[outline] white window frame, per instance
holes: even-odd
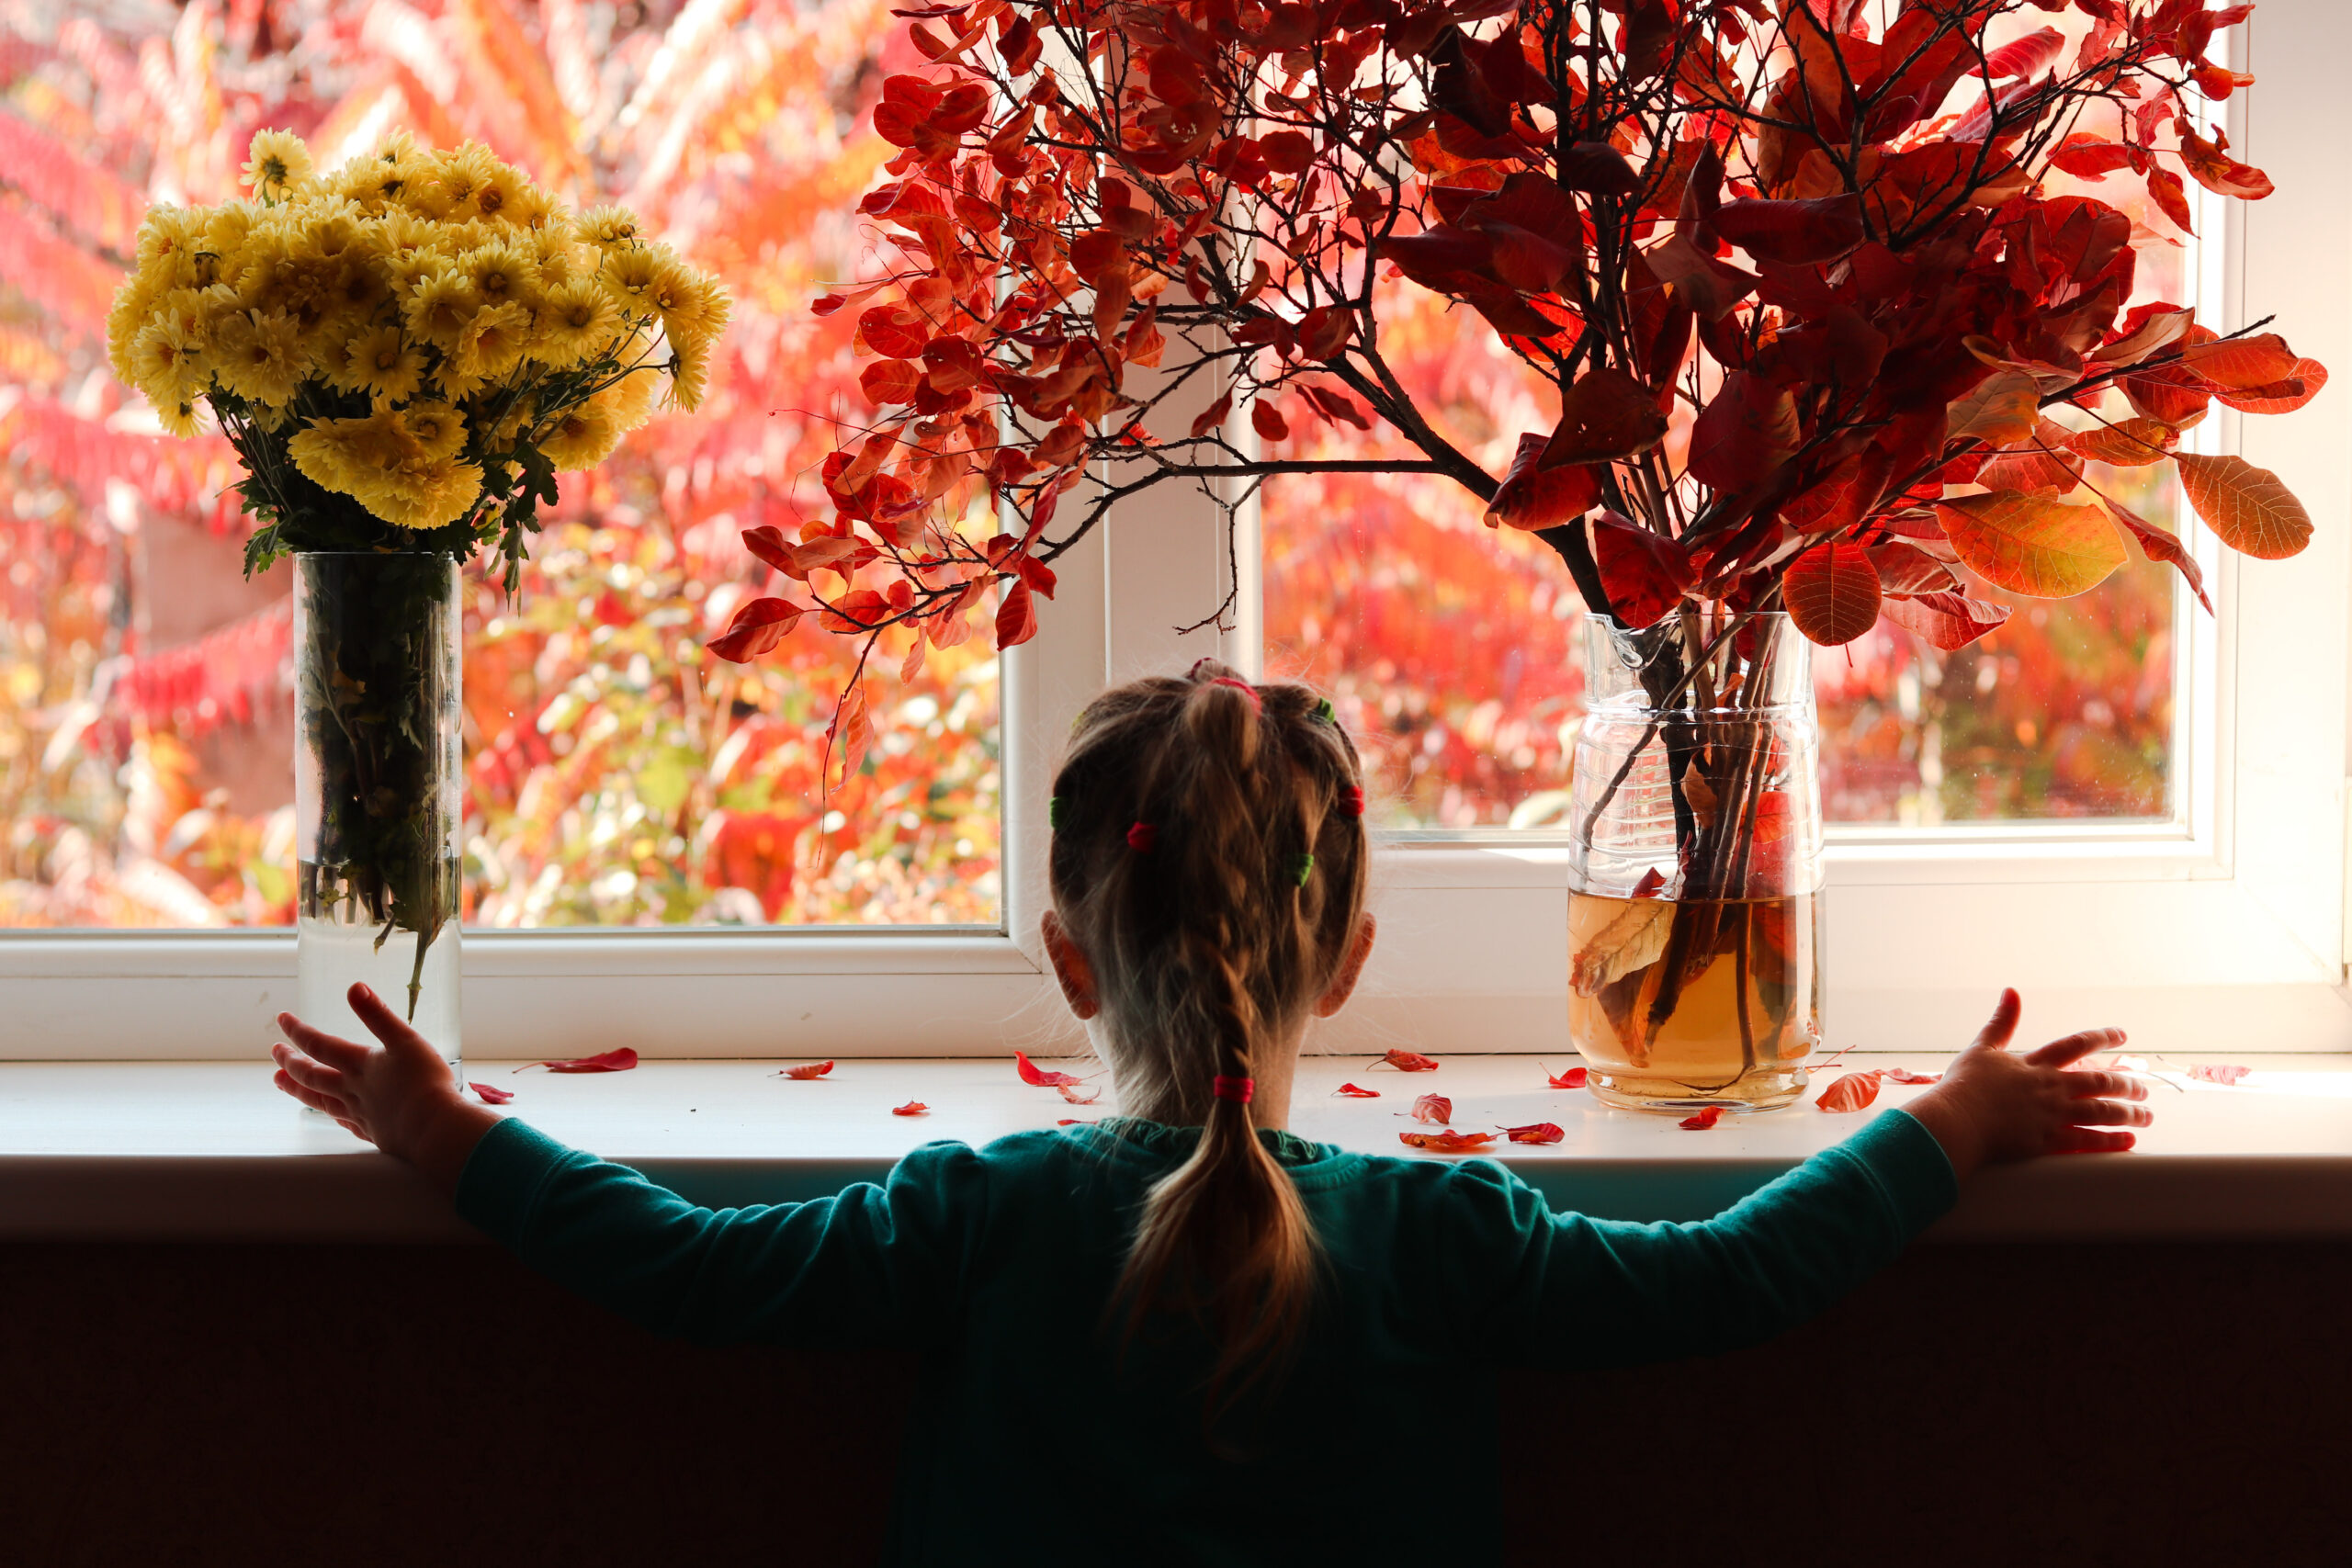
[[[2153,825],[2030,824],[1835,832],[1829,852],[1828,1024],[1833,1048],[1933,1050],[1963,1043],[2002,984],[2026,991],[2030,1032],[2120,1022],[2140,1050],[2222,1051],[2352,1049],[2352,999],[2345,989],[2347,713],[2352,615],[2352,399],[2334,387],[2293,417],[2241,421],[2223,411],[2198,437],[2279,473],[2319,524],[2312,547],[2292,563],[2244,562],[2192,531],[2220,615],[2188,613],[2177,682],[2177,819]],[[1262,652],[1254,516],[1233,528],[1204,496],[1152,491],[1062,561],[1060,595],[1003,666],[1004,921],[1000,931],[474,931],[465,935],[466,1036],[474,1055],[514,1058],[630,1046],[677,1057],[972,1055],[1080,1045],[1038,951],[1048,779],[1072,715],[1103,684],[1213,654],[1254,671]],[[1565,852],[1555,841],[1476,839],[1386,842],[1376,858],[1375,903],[1384,934],[1358,1001],[1309,1043],[1318,1050],[1440,1049],[1566,1054]],[[2331,126],[2306,124],[2338,105],[2332,64],[2352,47],[2352,10],[2324,0],[2271,0],[2226,42],[2230,59],[2262,80],[2222,107],[2237,155],[2269,171],[2280,190],[2263,204],[2202,202],[2201,316],[2235,326],[2256,300],[2304,352],[2352,378],[2352,202]],[[0,1058],[258,1059],[294,989],[290,932],[0,932]],[[1223,599],[1238,572],[1238,597],[1225,626],[1179,634]]]

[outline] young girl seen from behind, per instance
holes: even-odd
[[[1450,1561],[1492,1561],[1501,1546],[1494,1423],[1497,1368],[1618,1365],[1717,1352],[1764,1340],[1818,1312],[1893,1257],[1953,1201],[1957,1180],[1985,1162],[2130,1146],[2145,1090],[2128,1077],[2064,1068],[2121,1035],[2092,1030],[2014,1056],[2015,992],[1939,1084],[1707,1223],[1640,1224],[1559,1213],[1498,1164],[1363,1155],[1303,1141],[1283,1130],[1305,1024],[1342,1006],[1372,946],[1362,781],[1354,749],[1314,692],[1292,683],[1254,686],[1206,660],[1185,678],[1148,678],[1102,694],[1083,713],[1055,784],[1046,947],[1066,995],[1110,1068],[1123,1116],[969,1146],[933,1143],[906,1156],[884,1183],[804,1203],[711,1212],[460,1097],[436,1056],[370,993],[351,998],[381,1048],[334,1039],[284,1015],[277,1083],[453,1191],[459,1213],[548,1275],[658,1332],[704,1340],[905,1346],[923,1357],[886,1553],[891,1562],[1295,1563],[1446,1551]]]

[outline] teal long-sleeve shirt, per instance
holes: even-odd
[[[1498,1368],[1617,1366],[1723,1351],[1763,1341],[1815,1314],[1898,1254],[1957,1194],[1950,1162],[1920,1122],[1893,1110],[1708,1223],[1637,1224],[1552,1212],[1539,1192],[1496,1163],[1374,1156],[1261,1133],[1301,1191],[1330,1269],[1303,1351],[1273,1396],[1206,1440],[1198,1388],[1207,1348],[1177,1333],[1119,1348],[1098,1326],[1145,1190],[1187,1155],[1199,1133],[1131,1119],[914,1150],[886,1179],[809,1202],[710,1211],[510,1119],[485,1135],[462,1172],[458,1212],[541,1272],[660,1334],[710,1343],[903,1347],[922,1356],[919,1392],[905,1439],[886,1560],[893,1564],[1103,1562],[1249,1564],[1395,1561],[1442,1551],[1449,1562],[1494,1561],[1500,1545],[1496,1418]],[[789,1510],[779,1482],[778,1562],[791,1561]],[[822,1421],[821,1412],[777,1410],[778,1423]]]

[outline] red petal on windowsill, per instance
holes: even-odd
[[[2222,1064],[2197,1064],[2188,1068],[2188,1076],[2191,1079],[2227,1086],[2238,1084],[2252,1070],[2245,1066]]]
[[[831,1072],[835,1064],[829,1060],[824,1062],[805,1064],[784,1069],[777,1075],[790,1079],[808,1080],[821,1078]]]
[[[1442,1125],[1450,1123],[1452,1103],[1449,1098],[1432,1093],[1419,1096],[1413,1103],[1409,1114],[1417,1121]]]
[[[1544,1145],[1558,1144],[1563,1141],[1565,1134],[1563,1128],[1555,1123],[1543,1122],[1534,1124],[1505,1129],[1510,1141],[1517,1144]]]
[[[1724,1114],[1722,1106],[1709,1106],[1704,1109],[1679,1122],[1678,1126],[1689,1130],[1706,1130],[1713,1128]]]
[[[1380,1098],[1380,1091],[1367,1089],[1348,1082],[1341,1085],[1335,1092],[1339,1096],[1353,1098]]]
[[[927,1114],[930,1108],[922,1101],[911,1100],[906,1104],[892,1109],[891,1113],[897,1116],[914,1116]]]
[[[1589,1069],[1580,1066],[1569,1069],[1559,1075],[1550,1075],[1546,1068],[1547,1081],[1553,1089],[1583,1089],[1589,1086]]]
[[[1900,1068],[1878,1069],[1886,1082],[1908,1085],[1931,1085],[1940,1081],[1941,1074],[1921,1074]]]
[[[1404,1072],[1416,1072],[1434,1070],[1440,1066],[1438,1061],[1430,1057],[1408,1051],[1391,1049],[1374,1066],[1385,1064]]]
[[[1063,1118],[1057,1121],[1057,1126],[1067,1126],[1078,1124],[1095,1124],[1095,1119],[1081,1119]]]
[[[503,1104],[512,1101],[514,1098],[513,1091],[473,1082],[470,1087],[484,1103],[494,1105]]]
[[[1032,1086],[1044,1087],[1057,1087],[1080,1084],[1082,1080],[1070,1074],[1041,1069],[1035,1066],[1023,1052],[1015,1050],[1016,1066],[1022,1081]]]
[[[524,1064],[525,1067],[534,1066],[542,1066],[554,1073],[572,1074],[606,1073],[633,1069],[639,1064],[639,1055],[633,1048],[623,1047],[582,1058],[554,1060]]]
[[[1067,1102],[1077,1105],[1086,1105],[1094,1103],[1100,1098],[1101,1090],[1099,1087],[1091,1093],[1080,1094],[1072,1084],[1061,1084],[1057,1087],[1061,1096]]]
[[[1847,1071],[1822,1091],[1816,1102],[1817,1109],[1825,1112],[1840,1113],[1856,1111],[1873,1103],[1882,1086],[1878,1070]]]
[[[1449,1130],[1436,1133],[1400,1133],[1400,1140],[1407,1145],[1441,1153],[1455,1153],[1482,1148],[1493,1142],[1496,1134],[1466,1133]]]

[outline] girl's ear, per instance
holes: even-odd
[[[1091,966],[1084,954],[1070,937],[1057,911],[1048,909],[1042,918],[1041,931],[1046,951],[1067,1001],[1076,1017],[1082,1021],[1098,1017],[1100,1007]]]
[[[1376,931],[1376,921],[1370,912],[1363,915],[1347,953],[1329,987],[1313,1010],[1317,1018],[1329,1018],[1343,1008],[1355,988],[1373,947]]]

